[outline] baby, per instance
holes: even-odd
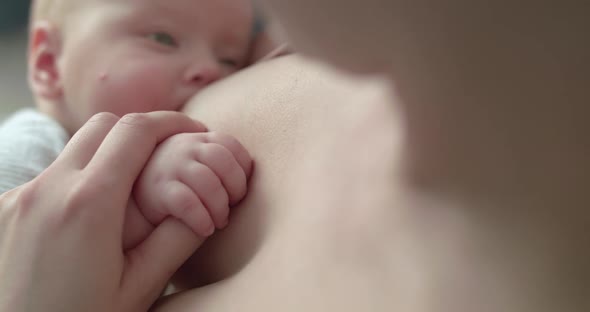
[[[165,110],[176,111],[192,96],[208,85],[247,66],[254,29],[254,14],[250,0],[36,0],[33,5],[30,31],[29,80],[38,110],[25,110],[14,115],[0,127],[0,194],[34,178],[55,160],[73,134],[96,113],[109,112],[121,116],[129,113]],[[159,146],[137,182],[127,215],[125,245],[130,248],[147,236],[151,227],[170,215],[179,218],[198,234],[205,237],[227,224],[230,205],[242,199],[246,192],[246,182],[251,170],[251,160],[246,150],[234,138],[218,133],[204,132],[178,135]]]

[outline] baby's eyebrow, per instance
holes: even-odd
[[[173,3],[168,1],[150,0],[132,0],[135,1],[141,2],[144,4],[140,6],[141,11],[145,14],[149,14],[151,17],[176,23],[182,23],[188,21],[193,21],[194,17],[191,15],[191,11],[184,10],[180,8]]]

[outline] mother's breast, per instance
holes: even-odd
[[[356,169],[384,172],[383,163],[391,163],[391,147],[395,145],[392,136],[395,116],[387,83],[379,79],[355,78],[298,56],[287,56],[256,65],[215,84],[203,91],[187,104],[184,111],[192,117],[204,122],[210,129],[224,132],[236,137],[252,154],[255,164],[255,172],[249,184],[249,193],[246,199],[232,211],[231,223],[227,230],[217,234],[200,249],[182,273],[192,279],[213,282],[231,276],[247,264],[270,236],[280,230],[279,225],[287,219],[290,214],[281,208],[288,206],[288,201],[294,190],[309,184],[307,170],[319,170],[314,176],[340,180],[350,174],[350,170],[337,173],[339,166],[346,167],[360,159],[366,167]],[[367,155],[367,150],[377,150],[381,152]]]
[[[296,55],[291,55],[255,65],[209,87],[197,95],[183,109],[188,115],[205,123],[210,129],[226,132],[238,138],[253,154],[258,156],[266,162],[282,162],[282,158],[300,150],[306,150],[318,135],[360,127],[371,127],[364,122],[373,117],[367,115],[373,113],[375,118],[388,118],[392,108],[388,82],[375,78],[355,78],[326,66]]]

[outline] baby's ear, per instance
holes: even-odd
[[[57,62],[59,58],[59,53],[61,53],[61,43],[60,32],[55,26],[48,22],[40,21],[31,26],[30,34],[28,64],[28,78],[30,86],[35,95],[46,100],[60,100],[63,95],[63,90]]]

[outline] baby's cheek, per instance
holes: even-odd
[[[128,113],[137,112],[145,112],[169,109],[172,100],[171,95],[172,86],[170,82],[171,78],[164,72],[155,67],[146,66],[142,67],[113,69],[108,71],[102,71],[97,73],[95,79],[94,98],[96,101],[94,107],[95,112],[104,111],[108,111],[120,116]]]

